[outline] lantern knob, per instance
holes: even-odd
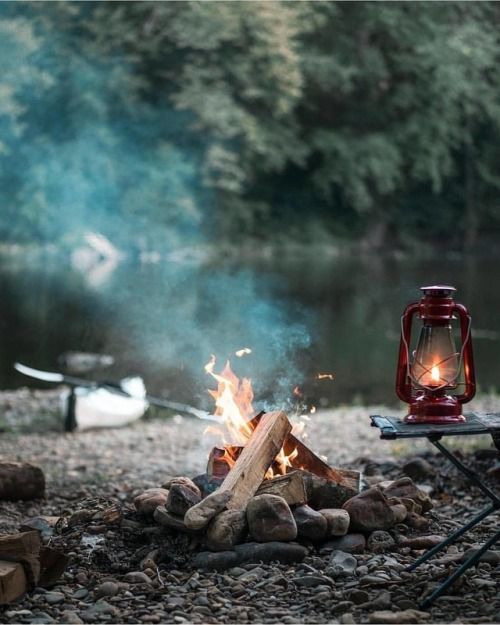
[[[424,295],[434,297],[452,297],[457,290],[455,287],[447,285],[433,285],[431,286],[425,286],[420,288]]]

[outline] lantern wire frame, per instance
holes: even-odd
[[[450,381],[445,379],[444,383],[438,386],[430,386],[422,384],[419,381],[425,373],[431,373],[431,369],[425,366],[421,361],[417,361],[418,363],[424,370],[417,380],[411,370],[412,366],[410,364],[410,349],[407,341],[404,335],[403,324],[404,316],[401,316],[401,336],[406,349],[407,359],[407,375],[409,379],[413,381],[415,385],[421,389],[425,389],[431,391],[438,391],[446,388],[452,386],[456,388],[460,386],[466,386],[465,382],[460,382]],[[466,336],[462,344],[460,351],[451,354],[433,366],[438,366],[450,359],[459,355],[459,360],[457,370],[457,379],[462,371],[463,355],[465,347],[470,339],[471,327],[471,320],[469,316]]]

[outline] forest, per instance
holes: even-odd
[[[90,226],[115,240],[171,246],[204,240],[237,242],[243,240],[361,241],[371,247],[442,243],[462,249],[477,247],[480,236],[495,237],[500,233],[500,171],[500,4],[493,2],[142,2],[1,2],[0,9],[0,240],[13,242],[64,242]]]

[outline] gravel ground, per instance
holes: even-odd
[[[53,431],[61,425],[54,412],[58,393],[19,391],[0,395],[0,411],[6,431],[0,435],[0,458],[29,461],[41,466],[47,477],[47,499],[39,502],[0,503],[0,532],[16,531],[21,520],[40,514],[69,516],[80,509],[99,511],[116,501],[122,506],[125,522],[98,533],[82,523],[69,532],[47,539],[71,556],[71,562],[60,583],[48,591],[40,589],[0,611],[0,623],[63,623],[67,622],[186,623],[314,623],[399,622],[406,617],[409,622],[500,622],[500,558],[498,551],[467,574],[427,613],[400,614],[418,608],[418,600],[451,572],[462,552],[480,543],[498,523],[498,517],[492,517],[442,554],[445,562],[426,564],[410,575],[403,570],[420,552],[405,546],[385,554],[367,553],[356,555],[357,575],[333,580],[326,572],[330,555],[314,549],[302,564],[249,564],[219,573],[198,572],[189,567],[191,544],[183,535],[167,535],[154,525],[144,527],[130,505],[134,496],[148,487],[161,485],[169,475],[196,475],[204,471],[207,454],[212,444],[202,435],[207,423],[186,417],[145,420],[126,428],[69,434]],[[330,464],[374,472],[391,479],[401,476],[402,456],[423,454],[435,468],[428,481],[435,505],[426,534],[445,535],[484,504],[484,500],[463,482],[452,467],[429,451],[426,442],[406,444],[379,441],[377,429],[369,427],[369,414],[387,414],[387,409],[379,406],[342,408],[319,412],[310,418],[308,443],[315,451],[328,457]],[[126,573],[143,573],[148,553],[157,548],[168,553],[149,582]],[[495,410],[495,397],[484,397],[470,408],[488,411]],[[484,457],[470,450],[468,461],[492,463],[497,457],[493,450]],[[480,448],[491,448],[488,439],[475,439]],[[456,439],[455,446],[464,447],[465,441]],[[35,434],[14,430],[36,430]]]

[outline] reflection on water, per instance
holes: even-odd
[[[236,373],[253,377],[257,396],[279,405],[292,396],[292,389],[299,384],[312,403],[335,404],[357,400],[368,402],[396,402],[393,390],[400,316],[405,304],[418,297],[418,287],[426,283],[446,282],[458,287],[458,299],[468,306],[473,316],[478,384],[484,390],[499,386],[500,376],[500,293],[494,286],[500,273],[500,259],[476,258],[396,259],[379,257],[345,258],[320,258],[312,254],[242,262],[167,262],[151,264],[122,261],[102,281],[87,280],[85,274],[71,267],[69,258],[52,258],[2,264],[0,275],[3,296],[0,332],[0,387],[11,388],[32,383],[11,370],[15,359],[40,368],[58,369],[57,356],[68,350],[98,351],[114,355],[116,364],[103,372],[107,380],[134,373],[143,375],[149,391],[206,407],[205,387],[209,384],[202,367],[214,352],[220,364],[241,347],[252,347],[252,354],[233,359]],[[318,373],[335,373],[335,380],[315,379]]]

